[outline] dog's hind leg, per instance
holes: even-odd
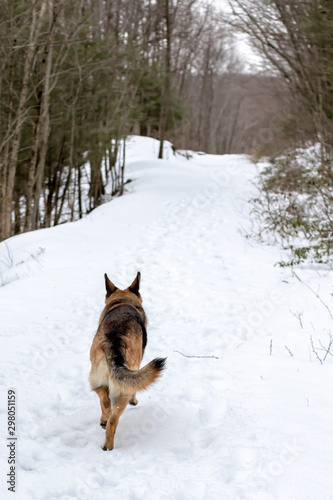
[[[106,440],[104,445],[103,450],[112,450],[114,447],[114,438],[119,420],[120,417],[126,406],[129,401],[129,396],[122,396],[120,395],[112,400],[112,406],[108,420],[106,426]]]
[[[100,387],[93,390],[95,390],[95,391],[98,395],[100,399],[100,402],[102,413],[100,421],[100,425],[104,428],[106,427],[106,424],[110,414],[110,410],[111,406],[109,396],[109,391],[107,387],[103,386]]]
[[[136,393],[134,393],[131,398],[129,402],[129,404],[133,405],[134,406],[138,404],[138,401],[136,397]]]

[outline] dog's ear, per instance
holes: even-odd
[[[106,273],[105,272],[104,278],[105,276],[105,281],[106,293],[107,291],[106,296],[108,297],[118,289],[109,279]]]
[[[129,290],[133,293],[137,295],[139,294],[140,281],[141,277],[141,273],[139,272],[138,272],[136,277],[132,284],[130,285]]]

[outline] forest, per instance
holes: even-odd
[[[112,197],[123,193],[127,135],[146,135],[160,140],[159,158],[163,156],[163,141],[171,141],[175,150],[197,150],[215,154],[246,153],[255,161],[264,156],[271,158],[274,166],[262,179],[261,191],[271,195],[256,200],[264,230],[273,230],[283,236],[305,234],[315,243],[295,249],[301,254],[314,252],[318,259],[331,253],[333,225],[332,202],[333,82],[333,9],[330,0],[285,0],[249,2],[231,0],[223,10],[220,4],[199,0],[2,0],[1,5],[0,32],[0,241],[16,234],[77,219],[104,202],[106,181],[112,183]],[[247,39],[259,62],[251,68],[237,45],[238,36]],[[299,161],[293,152],[313,144],[312,167]],[[307,210],[295,195],[290,203],[290,192],[307,194]],[[88,207],[83,202],[83,188],[88,185]]]

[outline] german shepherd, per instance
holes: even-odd
[[[90,350],[91,369],[89,379],[91,387],[99,396],[102,413],[99,425],[106,429],[106,439],[103,450],[112,450],[114,446],[114,438],[120,416],[128,403],[137,405],[136,392],[146,389],[150,385],[158,378],[164,367],[166,358],[156,358],[141,369],[140,365],[147,342],[147,318],[142,306],[142,300],[139,290],[141,276],[139,271],[134,281],[126,290],[120,290],[114,285],[105,273],[105,284],[106,290],[105,307],[101,315],[98,328]]]

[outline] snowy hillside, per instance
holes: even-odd
[[[167,144],[166,160],[156,160],[158,143],[152,139],[133,137],[128,143],[126,175],[130,179],[125,196],[105,204],[80,221],[15,237],[0,244],[0,287],[1,387],[1,498],[49,500],[95,499],[140,500],[328,500],[333,498],[333,390],[333,360],[329,352],[324,359],[333,329],[332,272],[323,267],[306,266],[296,270],[301,282],[288,270],[273,265],[282,258],[277,248],[255,245],[243,236],[251,226],[250,208],[247,202],[254,190],[251,183],[257,170],[245,156],[193,154],[191,159],[174,155]],[[148,318],[148,344],[143,362],[156,357],[168,357],[164,376],[144,393],[138,393],[139,405],[127,408],[120,419],[113,452],[102,452],[105,431],[99,426],[100,409],[97,395],[89,390],[88,376],[90,368],[89,351],[104,301],[104,271],[120,289],[129,286],[139,269],[142,275],[141,295]],[[17,395],[17,434],[16,494],[7,490],[7,390],[14,387]],[[322,303],[306,285],[321,296]]]

